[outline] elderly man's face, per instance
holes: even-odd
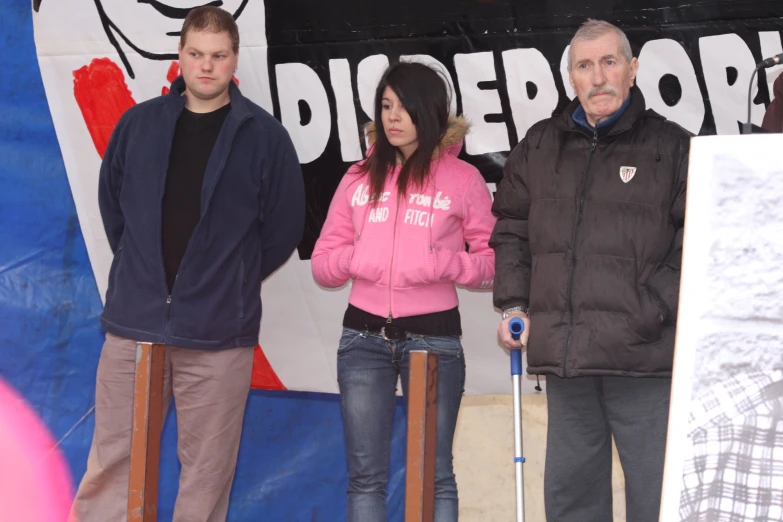
[[[610,116],[619,109],[627,98],[634,83],[639,62],[633,57],[630,62],[622,55],[620,36],[614,31],[609,31],[595,40],[574,42],[570,48],[571,64],[569,71],[570,81],[587,116],[588,123],[594,126],[602,120]]]
[[[122,41],[127,39],[131,45],[153,56],[169,55],[175,53],[178,47],[180,31],[187,13],[194,8],[211,3],[207,0],[99,0],[99,4],[111,22],[115,25],[118,32],[117,39]],[[245,4],[247,0],[221,0],[220,7],[237,17],[239,9]]]

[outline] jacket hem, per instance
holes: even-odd
[[[537,375],[541,376],[552,375],[562,378],[605,376],[643,378],[672,378],[672,371],[659,371],[647,372],[619,370],[569,368],[568,376],[565,375],[562,367],[548,366],[543,366],[533,367],[527,366],[527,373],[531,375]]]
[[[100,319],[101,324],[106,331],[117,336],[132,340],[137,342],[146,343],[164,344],[164,336],[150,332],[122,326],[110,321],[102,316]]]
[[[399,289],[394,287],[392,297],[393,305],[391,310],[389,300],[389,286],[380,286],[372,282],[361,280],[354,280],[349,299],[349,303],[371,314],[383,317],[388,316],[391,311],[394,317],[405,317],[437,312],[447,310],[458,306],[458,297],[454,283],[435,283],[425,286]]]
[[[258,336],[253,337],[249,336],[240,337],[227,340],[208,341],[170,336],[163,337],[163,335],[119,325],[101,317],[100,322],[104,329],[108,332],[115,335],[138,342],[147,343],[163,344],[169,346],[188,349],[203,350],[222,350],[243,347],[255,347],[258,343]]]

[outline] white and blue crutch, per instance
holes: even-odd
[[[510,350],[511,369],[513,392],[514,424],[514,457],[516,480],[516,522],[524,522],[524,517],[523,464],[526,460],[522,455],[522,426],[521,393],[522,355],[522,349]],[[509,322],[509,329],[513,339],[518,340],[524,330],[524,323],[520,318],[516,317]]]

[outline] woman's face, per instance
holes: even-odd
[[[407,111],[403,106],[395,92],[390,87],[386,87],[382,100],[382,121],[385,134],[389,143],[400,150],[406,159],[415,151],[418,146],[418,139],[416,126],[413,123]]]

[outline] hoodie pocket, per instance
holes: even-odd
[[[430,250],[428,240],[424,238],[404,235],[400,237],[401,244],[398,250],[398,258],[395,264],[395,287],[403,288],[419,287],[439,282],[436,278],[434,273],[435,261],[435,253]]]
[[[352,279],[369,281],[378,284],[387,285],[389,269],[392,261],[393,243],[391,235],[387,233],[379,233],[374,235],[364,236],[355,244],[349,267],[349,273]]]

